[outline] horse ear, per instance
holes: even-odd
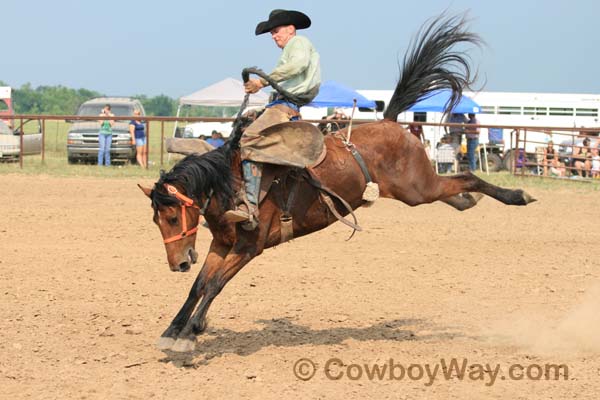
[[[146,188],[138,184],[138,186],[143,193],[148,197],[150,197],[152,190],[153,189],[147,188]]]

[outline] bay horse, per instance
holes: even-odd
[[[240,173],[239,132],[234,132],[234,138],[224,146],[202,155],[192,154],[180,161],[167,173],[162,172],[153,189],[140,187],[151,200],[155,221],[163,237],[170,269],[174,271],[187,271],[197,260],[195,245],[199,216],[203,214],[212,235],[208,253],[185,302],[157,343],[159,349],[185,352],[194,350],[197,336],[207,328],[206,315],[211,304],[227,283],[247,264],[266,249],[282,242],[282,213],[287,212],[292,219],[294,237],[299,237],[322,229],[336,221],[330,208],[322,201],[314,181],[336,193],[346,202],[349,208],[344,207],[340,198],[332,200],[336,209],[342,216],[365,204],[362,195],[367,183],[364,172],[337,134],[324,137],[327,150],[325,160],[311,170],[312,182],[287,168],[267,165],[277,176],[260,205],[259,226],[253,231],[246,231],[239,226],[225,221],[224,212],[233,206],[235,191],[241,186]],[[359,125],[353,129],[351,139],[355,149],[361,154],[371,179],[379,185],[380,196],[401,201],[411,206],[442,201],[460,210],[476,206],[477,200],[470,192],[485,194],[507,205],[525,205],[535,200],[521,190],[512,190],[494,186],[468,172],[450,176],[439,176],[435,173],[420,141],[396,122],[398,115],[424,96],[441,88],[452,88],[453,96],[449,109],[458,102],[463,89],[473,82],[467,54],[453,50],[455,44],[479,44],[479,37],[465,29],[465,18],[441,16],[423,27],[404,59],[401,75],[382,121]],[[290,191],[285,183],[296,176],[295,202],[285,211],[281,199],[290,199]]]

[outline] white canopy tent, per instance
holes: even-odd
[[[245,93],[243,84],[241,81],[231,78],[226,79],[186,96],[181,97],[179,101],[179,107],[186,105],[215,106],[240,106],[243,100]],[[268,101],[268,94],[259,91],[258,93],[250,95],[249,99],[248,106],[264,106]]]
[[[223,80],[179,99],[179,105],[177,111],[177,117],[179,117],[183,106],[212,106],[231,107],[240,106],[244,98],[245,94],[244,86],[242,82],[233,78],[227,78]],[[263,106],[267,104],[269,95],[261,91],[257,93],[249,96],[248,107]],[[178,123],[176,121],[173,133],[175,135]]]
[[[186,96],[180,98],[176,116],[179,117],[183,106],[209,106],[232,107],[240,107],[245,96],[244,84],[240,81],[232,78],[227,78],[223,80]],[[261,107],[266,105],[268,101],[269,95],[264,92],[260,91],[249,96],[247,107]],[[174,142],[180,140],[175,137],[178,126],[178,121],[174,123],[173,138],[166,140]],[[169,151],[169,160],[172,153]]]

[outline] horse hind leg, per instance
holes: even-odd
[[[465,192],[440,200],[443,202],[451,206],[460,211],[463,211],[474,207],[483,196],[481,193],[476,192],[472,194],[467,192]]]
[[[521,189],[507,189],[488,183],[469,172],[448,177],[440,177],[440,193],[449,196],[444,196],[446,199],[459,193],[470,192],[478,192],[491,197],[507,205],[514,205],[523,206],[537,200]]]

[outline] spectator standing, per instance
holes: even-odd
[[[409,131],[419,139],[423,143],[425,143],[425,140],[423,126],[416,123],[423,122],[427,122],[426,113],[420,112],[414,112],[413,115],[413,123],[410,123],[408,126]]]
[[[592,165],[591,174],[593,179],[600,179],[600,151],[598,147],[592,149]]]
[[[138,163],[141,167],[146,168],[147,166],[147,140],[145,132],[145,124],[140,120],[136,119],[130,121],[129,126],[129,131],[131,136],[132,144],[136,146],[136,159]],[[133,113],[135,117],[139,117],[141,114],[140,110],[136,109]]]
[[[206,139],[206,142],[213,146],[215,148],[217,148],[223,146],[225,142],[221,133],[215,130],[213,130],[211,134],[211,138]]]
[[[414,135],[423,143],[424,143],[424,134],[422,125],[411,123],[408,127],[410,132]]]
[[[110,166],[111,164],[110,154],[112,141],[112,128],[115,122],[114,120],[99,120],[100,124],[100,129],[98,137],[99,144],[98,161],[98,165],[101,166],[103,165]],[[105,117],[107,116],[114,117],[114,114],[112,114],[110,105],[106,104],[102,110],[99,116]]]
[[[479,135],[480,133],[479,122],[476,118],[475,114],[471,113],[468,116],[468,120],[466,129],[467,149],[467,155],[469,166],[470,171],[476,171],[477,162],[476,151],[479,144]]]

